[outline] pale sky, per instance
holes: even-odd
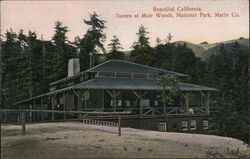
[[[39,39],[42,33],[45,40],[50,40],[54,33],[54,22],[58,20],[63,22],[67,27],[68,25],[70,31],[67,35],[72,42],[77,35],[83,36],[88,28],[88,26],[84,24],[83,19],[89,19],[89,13],[97,12],[103,20],[107,21],[105,32],[107,36],[106,45],[109,43],[113,35],[117,35],[120,40],[124,50],[130,50],[130,47],[137,38],[135,34],[138,30],[139,25],[142,24],[148,28],[151,46],[155,46],[155,38],[166,39],[169,32],[173,35],[173,41],[178,41],[182,40],[194,43],[199,43],[205,41],[211,43],[235,39],[241,37],[249,38],[249,0],[162,0],[139,0],[135,1],[131,0],[98,0],[89,1],[85,0],[71,1],[54,1],[0,1],[1,5],[1,28],[2,34],[11,27],[16,33],[22,28],[27,34],[29,30],[37,32]],[[194,18],[190,17],[182,18],[177,18],[176,14],[182,12],[177,10],[178,7],[186,7],[197,7],[201,8],[201,12],[205,13],[209,12],[213,17],[212,18],[204,18],[198,17]],[[170,7],[175,7],[175,11],[171,12],[167,11],[160,13],[171,13],[175,18],[156,18],[153,9],[153,7],[161,8]],[[116,13],[125,15],[129,14],[133,15],[139,13],[149,13],[153,14],[153,18],[133,18],[129,19],[116,17]],[[230,17],[214,17],[216,12],[224,13],[228,13]],[[238,13],[239,17],[232,17],[231,14],[233,12]],[[198,12],[194,12],[190,11],[185,13],[194,13],[201,14]]]

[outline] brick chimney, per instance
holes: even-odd
[[[68,77],[74,76],[76,74],[80,72],[80,69],[79,58],[73,58],[69,60],[68,65]]]

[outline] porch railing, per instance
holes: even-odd
[[[207,109],[204,107],[188,107],[190,108],[182,107],[166,107],[166,114],[170,114],[168,115],[174,114],[180,114],[197,115],[206,115],[207,113]],[[162,107],[143,107],[142,110],[142,115],[152,115],[150,116],[164,115],[164,108]],[[116,111],[119,112],[125,111],[129,111],[132,113],[129,115],[139,115],[140,113],[140,108],[131,107],[129,108],[120,107],[116,107]],[[90,108],[88,109],[83,109],[86,111],[113,111],[113,108]]]

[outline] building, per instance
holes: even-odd
[[[68,77],[54,82],[50,84],[50,92],[28,99],[16,103],[22,108],[27,107],[34,109],[69,110],[100,111],[131,111],[131,114],[123,117],[122,126],[152,130],[186,132],[194,132],[205,133],[208,129],[208,123],[210,99],[210,93],[217,90],[217,89],[204,86],[180,82],[178,82],[179,88],[181,92],[178,98],[174,99],[174,104],[165,107],[161,99],[161,93],[164,89],[159,83],[159,79],[160,75],[165,74],[172,75],[181,80],[187,76],[183,74],[162,69],[147,66],[123,60],[110,60],[82,72],[80,72],[79,65],[79,58],[69,60]],[[60,114],[33,114],[32,120],[44,120],[53,119],[51,120],[74,118],[82,118],[75,116],[70,116],[66,114],[61,115]],[[116,120],[112,117],[98,117],[99,120]],[[90,119],[90,116],[85,117]]]

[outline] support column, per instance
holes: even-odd
[[[65,92],[63,94],[63,110],[66,111],[66,98],[68,94],[69,93]],[[66,112],[64,112],[64,121],[66,118]]]
[[[41,115],[41,120],[44,121],[44,113],[41,112],[40,117]],[[40,110],[42,110],[43,100],[41,97]]]
[[[118,115],[118,135],[121,136],[121,115]]]
[[[144,97],[147,93],[147,91],[143,92],[139,91],[138,93],[135,91],[132,92],[137,96],[137,97],[139,100],[139,108],[140,116],[141,118],[143,113],[142,106],[143,108],[142,103],[141,101],[143,100],[143,95]]]
[[[80,111],[81,109],[81,102],[82,104],[81,100],[82,94],[84,94],[86,91],[82,93],[81,90],[78,90],[77,93],[74,89],[73,92],[77,97],[77,111]],[[78,114],[78,119],[81,119],[81,114]]]
[[[25,112],[22,112],[21,115],[22,129],[22,134],[25,135],[25,122],[26,118],[25,120],[26,117]]]
[[[90,94],[89,93],[87,89],[82,95],[82,96],[84,99],[84,107],[85,111],[87,108],[87,104],[86,93]]]
[[[207,114],[210,115],[210,93],[208,91],[207,96],[206,109]]]
[[[106,90],[106,91],[112,98],[112,103],[114,113],[116,110],[116,102],[115,101],[120,93],[120,91],[113,90],[111,93],[109,90]]]
[[[78,92],[78,105],[77,110],[80,111],[81,109],[81,93],[79,89]],[[78,119],[81,119],[81,114],[78,114]]]
[[[33,112],[33,119],[31,119],[35,122],[37,117],[37,113],[35,112]],[[36,110],[35,105],[35,98],[33,102],[33,108],[32,106],[33,110]]]
[[[53,95],[51,99],[52,101],[52,111],[54,111],[54,110],[55,102],[54,104],[56,96],[57,95]],[[53,122],[55,118],[54,117],[54,112],[52,112],[52,120]]]
[[[104,90],[102,90],[102,108],[104,111]]]
[[[185,93],[187,94],[182,93],[182,94],[185,99],[185,101],[186,113],[189,113],[189,101],[190,93]]]

